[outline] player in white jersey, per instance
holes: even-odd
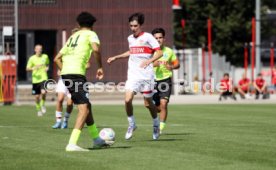
[[[63,79],[62,81],[61,76],[58,81],[58,83],[56,87],[57,98],[56,109],[56,114],[55,112],[56,118],[56,123],[51,127],[54,129],[60,129],[58,128],[66,129],[68,126],[68,121],[70,117],[70,115],[73,109],[73,102],[71,99],[71,95],[67,88],[64,84]],[[62,121],[62,112],[63,108],[62,105],[66,95],[67,97],[67,102],[66,113],[65,111],[63,122]],[[58,76],[60,73],[60,71],[58,71]]]
[[[144,15],[141,13],[135,13],[129,17],[129,25],[131,30],[133,34],[128,37],[129,50],[122,54],[118,55],[108,58],[107,62],[110,63],[118,59],[123,58],[129,57],[128,64],[128,71],[126,84],[125,101],[125,107],[128,118],[129,126],[124,139],[130,139],[133,135],[133,131],[137,128],[134,117],[133,112],[133,108],[132,101],[136,93],[141,92],[144,97],[144,104],[149,110],[153,119],[153,139],[156,140],[159,138],[159,132],[160,124],[156,108],[152,101],[153,92],[154,86],[154,77],[153,62],[158,59],[162,56],[162,52],[159,44],[155,38],[149,33],[143,32],[141,27],[144,22]]]

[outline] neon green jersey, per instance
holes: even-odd
[[[172,49],[168,47],[164,46],[162,49],[163,55],[162,57],[158,59],[159,66],[155,67],[154,68],[155,74],[155,78],[157,81],[166,79],[170,77],[172,77],[172,71],[171,71],[166,68],[166,64],[174,62],[177,58]]]
[[[59,51],[62,55],[62,66],[61,75],[72,74],[76,74],[85,75],[86,71],[86,66],[91,56],[92,50],[92,48],[91,43],[95,43],[100,44],[99,38],[98,37],[96,33],[90,30],[81,30],[77,32],[70,36],[66,43],[66,45]]]
[[[41,56],[33,55],[29,58],[27,65],[27,68],[32,68],[36,67],[39,69],[34,69],[32,72],[32,84],[39,83],[48,79],[46,67],[47,68],[49,64],[49,59],[47,54],[41,54]]]

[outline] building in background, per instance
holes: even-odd
[[[20,83],[30,82],[30,76],[26,73],[25,68],[28,57],[33,54],[33,48],[35,44],[42,44],[44,48],[44,53],[48,54],[51,62],[50,65],[49,77],[55,78],[56,74],[56,68],[53,63],[53,59],[55,55],[59,50],[64,42],[70,35],[72,29],[77,26],[75,20],[77,15],[82,11],[87,11],[93,14],[97,19],[94,29],[97,33],[101,41],[102,53],[105,73],[105,77],[103,81],[113,81],[118,82],[126,80],[127,60],[117,61],[115,65],[107,66],[106,59],[110,56],[125,50],[128,50],[127,37],[130,33],[128,26],[128,17],[135,12],[143,12],[146,18],[144,26],[144,30],[149,32],[156,27],[162,27],[166,29],[166,38],[169,45],[172,45],[172,25],[173,17],[171,0],[159,1],[161,0],[133,0],[129,1],[125,0],[83,0],[79,1],[73,0],[18,0],[18,26],[19,30],[18,67],[18,79]],[[5,15],[7,19],[12,22],[7,16],[12,18],[14,14],[13,11],[13,0],[4,0],[0,2],[0,9],[11,9],[9,10],[1,10],[0,16]],[[92,57],[92,66],[88,73],[87,77],[89,81],[96,81],[95,76],[94,61]],[[1,17],[0,24],[0,29],[2,34],[2,27],[6,24]],[[12,46],[10,51],[14,51],[14,46]]]

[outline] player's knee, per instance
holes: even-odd
[[[125,100],[125,104],[131,104],[132,103],[132,99],[130,98],[126,98]]]

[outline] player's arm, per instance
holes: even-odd
[[[46,55],[47,57],[46,58],[45,71],[47,72],[49,69],[49,61],[50,63],[48,55]]]
[[[111,57],[108,58],[107,63],[109,63],[109,64],[118,59],[126,58],[129,57],[130,53],[131,52],[127,51],[123,53],[122,54]]]
[[[54,61],[60,70],[62,70],[62,55],[63,54],[59,53],[55,56]]]
[[[26,71],[31,71],[29,72],[36,70],[38,67],[34,65],[34,64],[31,59],[29,59],[26,67]]]
[[[166,67],[168,70],[178,69],[180,66],[179,61],[180,60],[176,59],[170,63],[167,64]]]
[[[257,85],[255,81],[254,84],[253,84],[257,91],[258,90],[260,93],[261,91],[261,90]]]
[[[265,81],[261,89],[262,92],[264,92],[267,85],[267,83]]]
[[[86,69],[89,69],[91,66],[89,60],[86,65]]]
[[[96,75],[96,78],[100,80],[102,79],[104,75],[102,65],[101,54],[100,49],[100,45],[98,43],[94,42],[91,43],[91,44],[93,51],[93,56],[94,56],[98,67]]]
[[[158,49],[159,50],[156,50],[152,58],[149,59],[144,61],[144,62],[141,63],[140,67],[143,68],[147,67],[147,66],[157,60],[163,56],[163,54],[162,50]]]

